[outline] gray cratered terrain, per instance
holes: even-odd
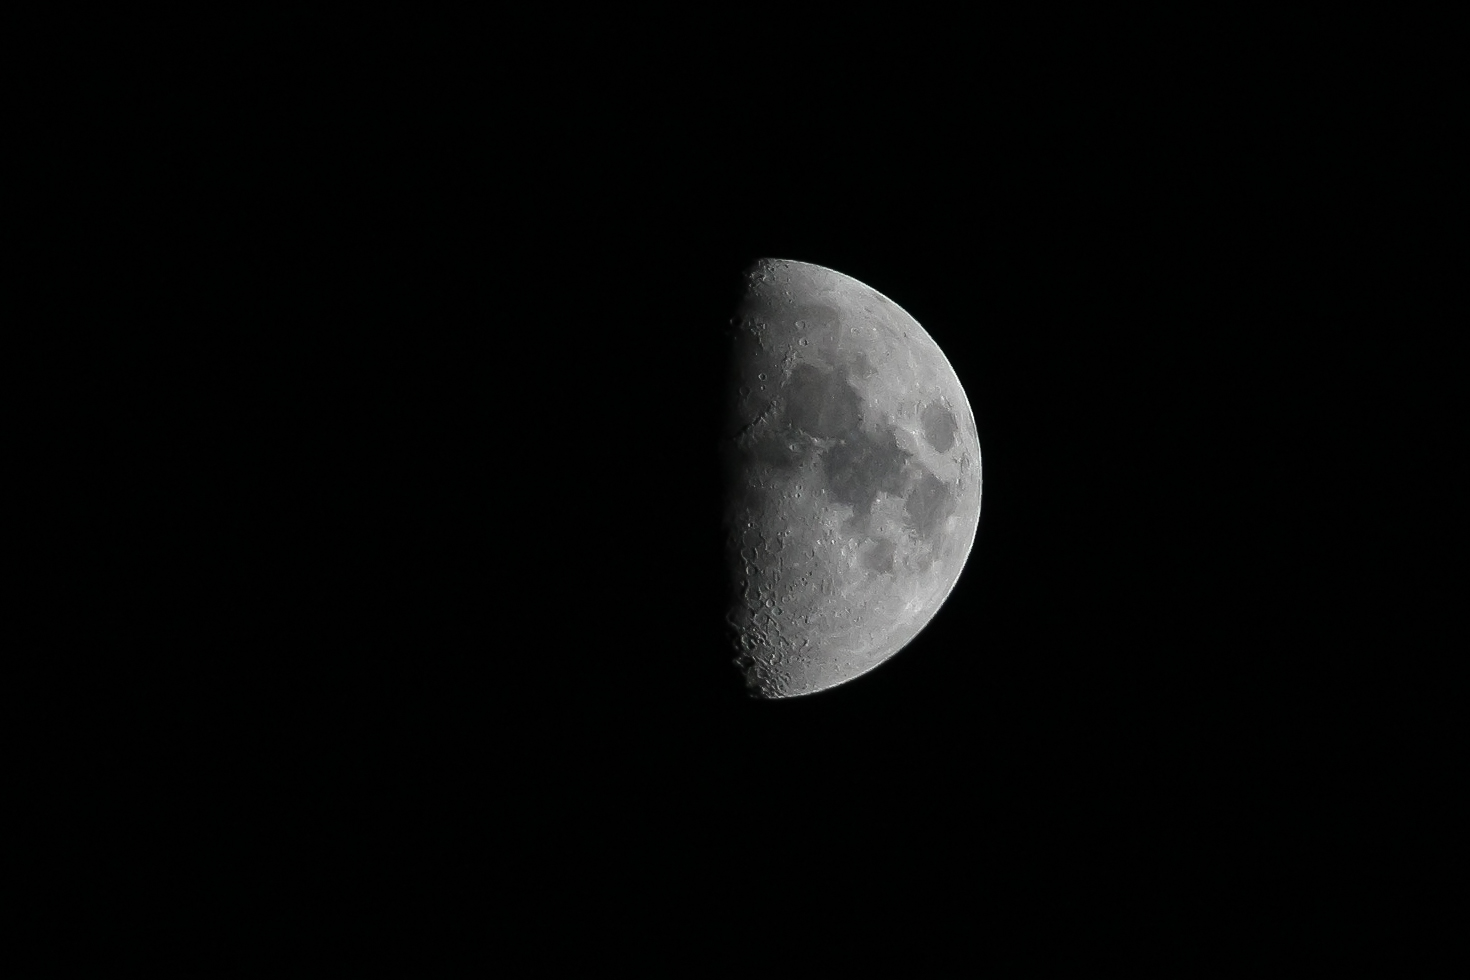
[[[956,583],[976,536],[981,498],[981,460],[975,421],[959,379],[936,344],[914,319],[886,297],[855,279],[825,268],[795,261],[764,259],[752,266],[734,325],[733,396],[724,454],[731,491],[726,510],[727,544],[737,584],[727,619],[750,690],[763,697],[785,697],[819,692],[865,673],[907,645],[932,618]]]

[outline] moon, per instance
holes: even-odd
[[[733,586],[726,619],[732,645],[750,693],[760,698],[783,698],[817,693],[861,676],[903,649],[931,621],[959,578],[976,536],[981,502],[981,457],[976,424],[968,399],[951,365],[928,333],[896,303],[856,279],[814,264],[764,258],[749,268],[732,328],[731,394],[722,451],[726,477],[725,536]]]

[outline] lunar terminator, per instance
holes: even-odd
[[[815,693],[860,676],[901,650],[928,624],[954,587],[976,537],[981,500],[981,456],[974,416],[956,373],[931,337],[898,305],[863,283],[827,268],[789,260],[763,259],[750,269],[734,326],[732,397],[723,455],[727,474],[726,541],[735,583],[727,618],[738,662],[753,693],[769,699]]]

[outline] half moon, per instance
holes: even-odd
[[[898,305],[860,281],[823,267],[789,260],[761,259],[749,271],[733,327],[732,394],[723,454],[729,492],[725,510],[726,545],[735,583],[726,619],[737,659],[753,695],[776,698],[820,692],[864,674],[903,648],[928,624],[954,587],[976,538],[981,500],[981,455],[974,415],[954,369],[928,333]]]

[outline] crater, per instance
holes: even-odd
[[[951,411],[940,402],[931,402],[924,408],[921,419],[924,436],[927,442],[938,452],[946,452],[953,446],[957,429],[957,423]]]
[[[841,316],[838,309],[830,305],[819,303],[804,303],[797,306],[794,311],[794,317],[803,323],[803,327],[798,330],[798,335],[807,337],[818,350],[829,351],[835,349],[840,331]]]

